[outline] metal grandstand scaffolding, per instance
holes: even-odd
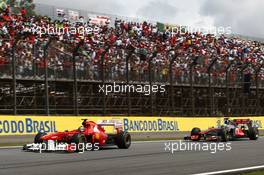
[[[45,41],[33,44],[25,43],[21,38],[16,40],[13,48],[5,53],[8,57],[5,63],[0,65],[0,109],[3,114],[16,114],[77,115],[153,115],[180,116],[213,116],[264,115],[264,83],[263,78],[260,77],[263,73],[262,65],[255,66],[250,64],[235,64],[231,62],[221,69],[223,76],[219,77],[218,58],[212,58],[210,62],[206,65],[207,74],[201,76],[196,73],[196,69],[199,64],[198,58],[192,58],[189,65],[188,71],[178,75],[175,66],[179,60],[177,55],[168,55],[170,62],[167,67],[163,67],[162,70],[167,70],[167,74],[163,74],[160,68],[156,66],[152,60],[153,54],[147,55],[146,70],[135,70],[130,68],[133,63],[133,58],[136,53],[130,52],[120,54],[126,61],[124,72],[110,67],[104,60],[104,51],[101,55],[101,61],[95,63],[89,62],[90,59],[84,53],[85,48],[80,43],[73,47],[58,41]],[[99,91],[99,86],[112,84],[114,83],[121,85],[165,85],[166,92],[149,93],[149,95],[145,95],[141,93],[111,93],[107,95]],[[27,49],[26,62],[21,62],[20,56],[23,49]],[[244,71],[248,68],[254,69],[254,75],[247,75]],[[80,64],[84,60],[88,61],[83,69]],[[59,60],[54,60],[55,56]]]

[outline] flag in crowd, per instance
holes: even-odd
[[[65,13],[63,9],[56,9],[57,16],[60,17],[64,17],[65,15]]]
[[[106,16],[102,16],[96,15],[88,14],[89,19],[91,24],[102,25],[100,26],[107,25],[110,23],[110,17]]]
[[[69,17],[69,19],[72,20],[77,20],[79,17],[79,12],[71,10],[68,11]]]

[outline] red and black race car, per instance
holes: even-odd
[[[224,120],[224,125],[220,127],[216,127],[216,128],[212,127],[205,131],[201,131],[200,128],[196,127],[192,129],[191,134],[192,135],[184,137],[184,140],[198,141],[202,140],[209,141],[220,141],[224,142],[232,140],[235,140],[239,138],[248,138],[251,140],[257,140],[259,135],[258,127],[254,126],[253,125],[252,120],[248,119],[236,119],[230,120],[226,117]]]
[[[60,132],[52,133],[39,133],[35,136],[33,144],[28,144],[24,145],[23,150],[33,151],[44,150],[52,151],[55,150],[63,150],[71,152],[72,151],[78,151],[88,149],[87,147],[91,148],[91,150],[102,147],[108,145],[116,145],[122,149],[128,149],[131,144],[131,135],[127,132],[123,131],[122,124],[112,120],[108,121],[106,120],[98,124],[92,121],[87,121],[87,119],[83,119],[82,126],[75,130],[69,131]],[[106,127],[111,128],[112,132],[106,134]]]

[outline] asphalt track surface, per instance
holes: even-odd
[[[0,149],[0,175],[57,175],[61,174],[66,175],[81,175],[85,174],[102,175],[116,175],[120,174],[129,175],[144,175],[177,174],[177,175],[192,174],[240,168],[263,165],[264,163],[264,138],[260,138],[256,141],[249,141],[247,140],[231,142],[232,151],[219,151],[214,154],[209,151],[176,151],[172,154],[168,149],[165,152],[165,142],[169,142],[179,144],[178,141],[141,142],[132,143],[131,147],[127,150],[118,149],[114,147],[97,151],[87,151],[82,154],[80,153],[58,153],[60,152],[45,153],[25,152],[18,148],[6,149]]]

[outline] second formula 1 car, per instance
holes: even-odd
[[[225,124],[220,127],[213,127],[203,131],[196,127],[192,129],[190,136],[188,136],[184,137],[185,140],[198,141],[202,140],[209,141],[220,141],[224,142],[232,140],[235,140],[239,138],[248,138],[251,140],[257,140],[259,135],[258,127],[257,126],[253,126],[253,124],[252,120],[248,119],[236,119],[230,120],[227,118],[224,119],[224,123]]]

